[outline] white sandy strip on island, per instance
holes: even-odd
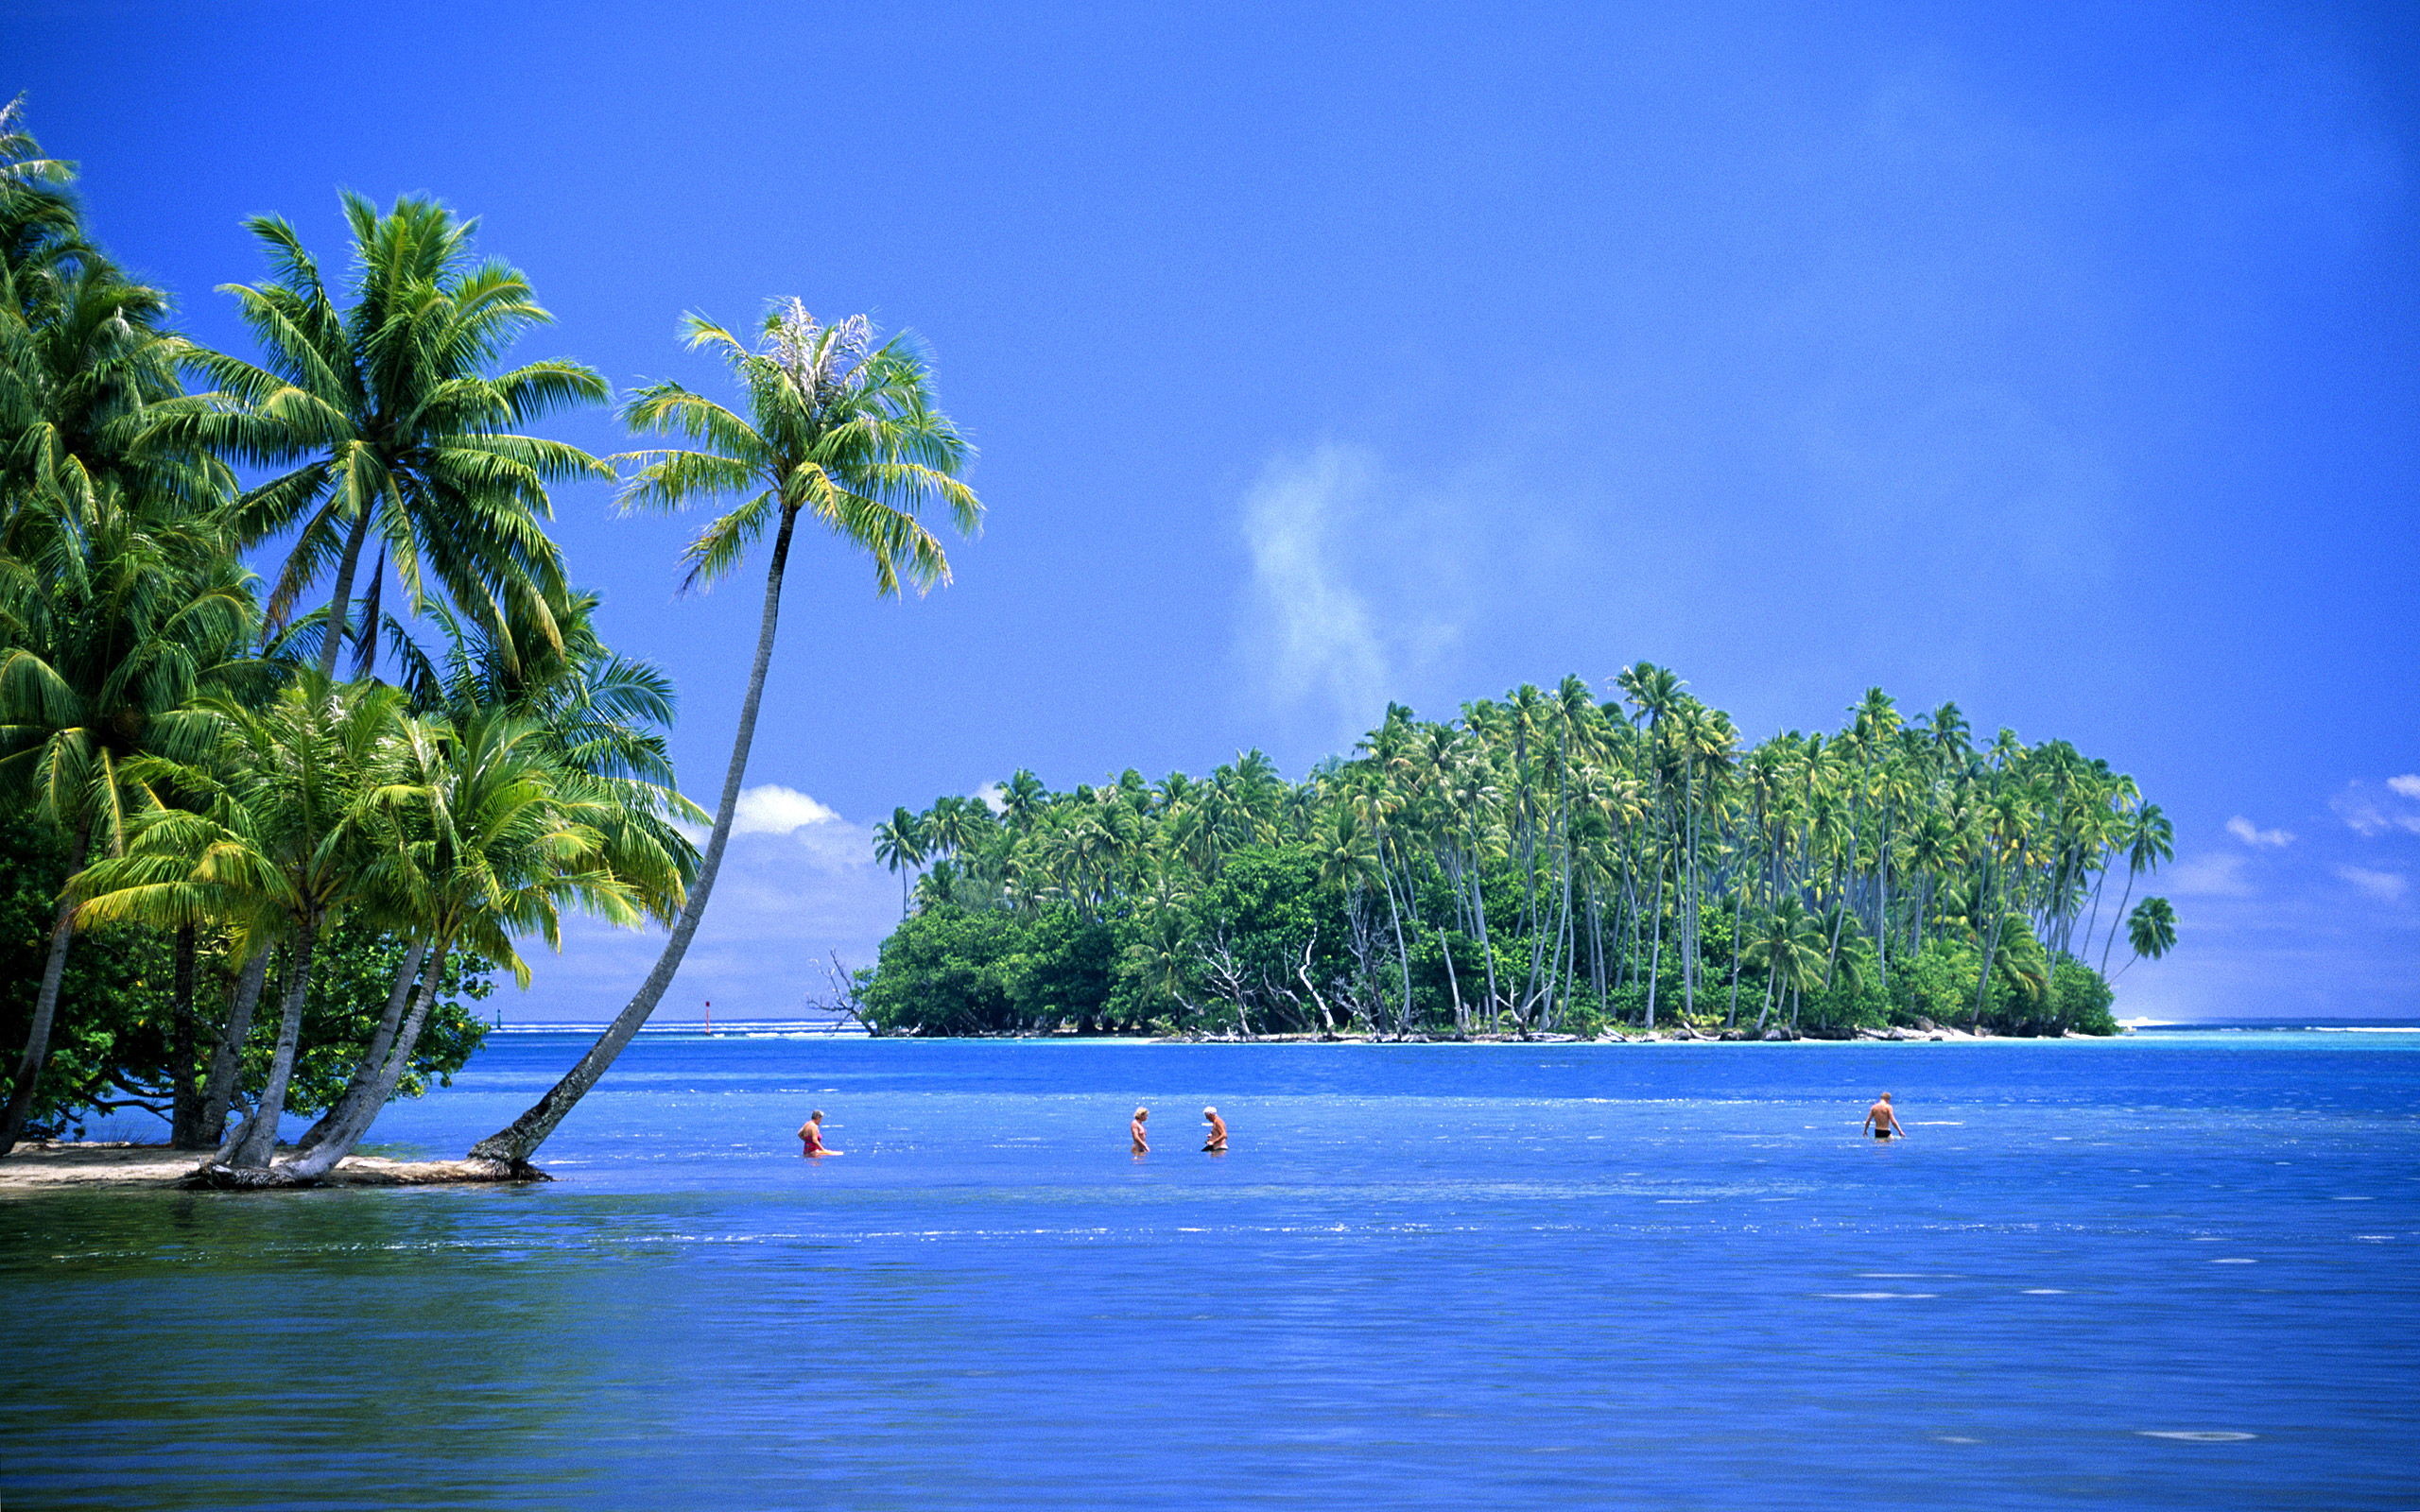
[[[209,1159],[209,1152],[130,1143],[92,1142],[26,1144],[0,1160],[0,1194],[90,1186],[171,1189]],[[486,1163],[454,1160],[406,1161],[355,1154],[322,1177],[320,1185],[397,1186],[494,1180],[494,1169]]]

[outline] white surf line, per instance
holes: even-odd
[[[2248,1432],[2217,1430],[2137,1430],[2138,1435],[2178,1441],[2203,1443],[2237,1442],[2256,1439],[2258,1435]]]

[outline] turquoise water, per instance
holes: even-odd
[[[2113,1043],[1395,1047],[644,1039],[547,1149],[552,1186],[248,1195],[91,1193],[0,1200],[0,1499],[16,1508],[366,1508],[1817,1507],[2420,1508],[2420,1036],[2154,1034]],[[451,1156],[522,1106],[578,1052],[573,1037],[506,1036],[451,1090],[391,1111],[380,1133],[401,1149]],[[1914,1137],[1885,1148],[1856,1137],[1865,1103],[1893,1091]],[[802,1162],[789,1130],[821,1106],[841,1159]],[[1234,1126],[1231,1155],[1198,1153],[1200,1108],[1215,1101]],[[1130,1159],[1126,1117],[1149,1102],[1160,1149]]]

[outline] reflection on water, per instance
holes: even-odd
[[[259,1194],[62,1194],[1,1200],[0,1494],[10,1507],[976,1507],[979,1506],[1786,1507],[1879,1498],[1961,1507],[2420,1505],[2412,1442],[2420,1316],[2420,1044],[2356,1036],[2177,1037],[2112,1045],[1379,1048],[643,1041],[546,1154],[563,1179],[549,1187]],[[571,1038],[508,1039],[453,1090],[393,1112],[382,1137],[448,1154],[521,1107],[579,1048]],[[1917,1132],[1893,1146],[1855,1137],[1865,1102],[1891,1089]],[[809,1165],[789,1136],[811,1100],[849,1156]],[[1197,1154],[1191,1125],[1215,1101],[1236,1130],[1232,1155]],[[1126,1114],[1152,1105],[1156,1154],[1126,1155]]]

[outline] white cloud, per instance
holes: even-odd
[[[2351,866],[2339,866],[2335,869],[2338,876],[2375,899],[2389,902],[2397,902],[2405,896],[2409,885],[2408,880],[2403,874]]]
[[[2244,816],[2238,816],[2229,819],[2225,826],[2227,832],[2247,845],[2255,847],[2283,847],[2292,842],[2295,837],[2291,833],[2276,828],[2263,830]]]
[[[2250,897],[2254,889],[2243,874],[2247,858],[2236,853],[2212,853],[2187,858],[2169,867],[2163,877],[2167,891],[2182,896]]]
[[[1325,701],[1348,720],[1374,720],[1389,693],[1390,663],[1366,598],[1345,580],[1336,540],[1371,487],[1376,467],[1369,452],[1330,442],[1305,456],[1276,459],[1268,467],[1244,502],[1244,532],[1253,560],[1253,635],[1270,690],[1283,705]]]
[[[978,787],[972,796],[979,799],[995,815],[1005,813],[1007,808],[1004,785],[996,781]]]
[[[2389,795],[2382,796],[2360,782],[2352,782],[2330,803],[2348,827],[2365,837],[2375,837],[2394,830],[2420,834],[2420,806],[2410,800],[2420,797],[2420,777],[2401,776],[2388,780]]]
[[[777,784],[765,784],[741,790],[733,825],[733,834],[788,834],[805,826],[832,823],[839,819],[836,812],[802,791]]]

